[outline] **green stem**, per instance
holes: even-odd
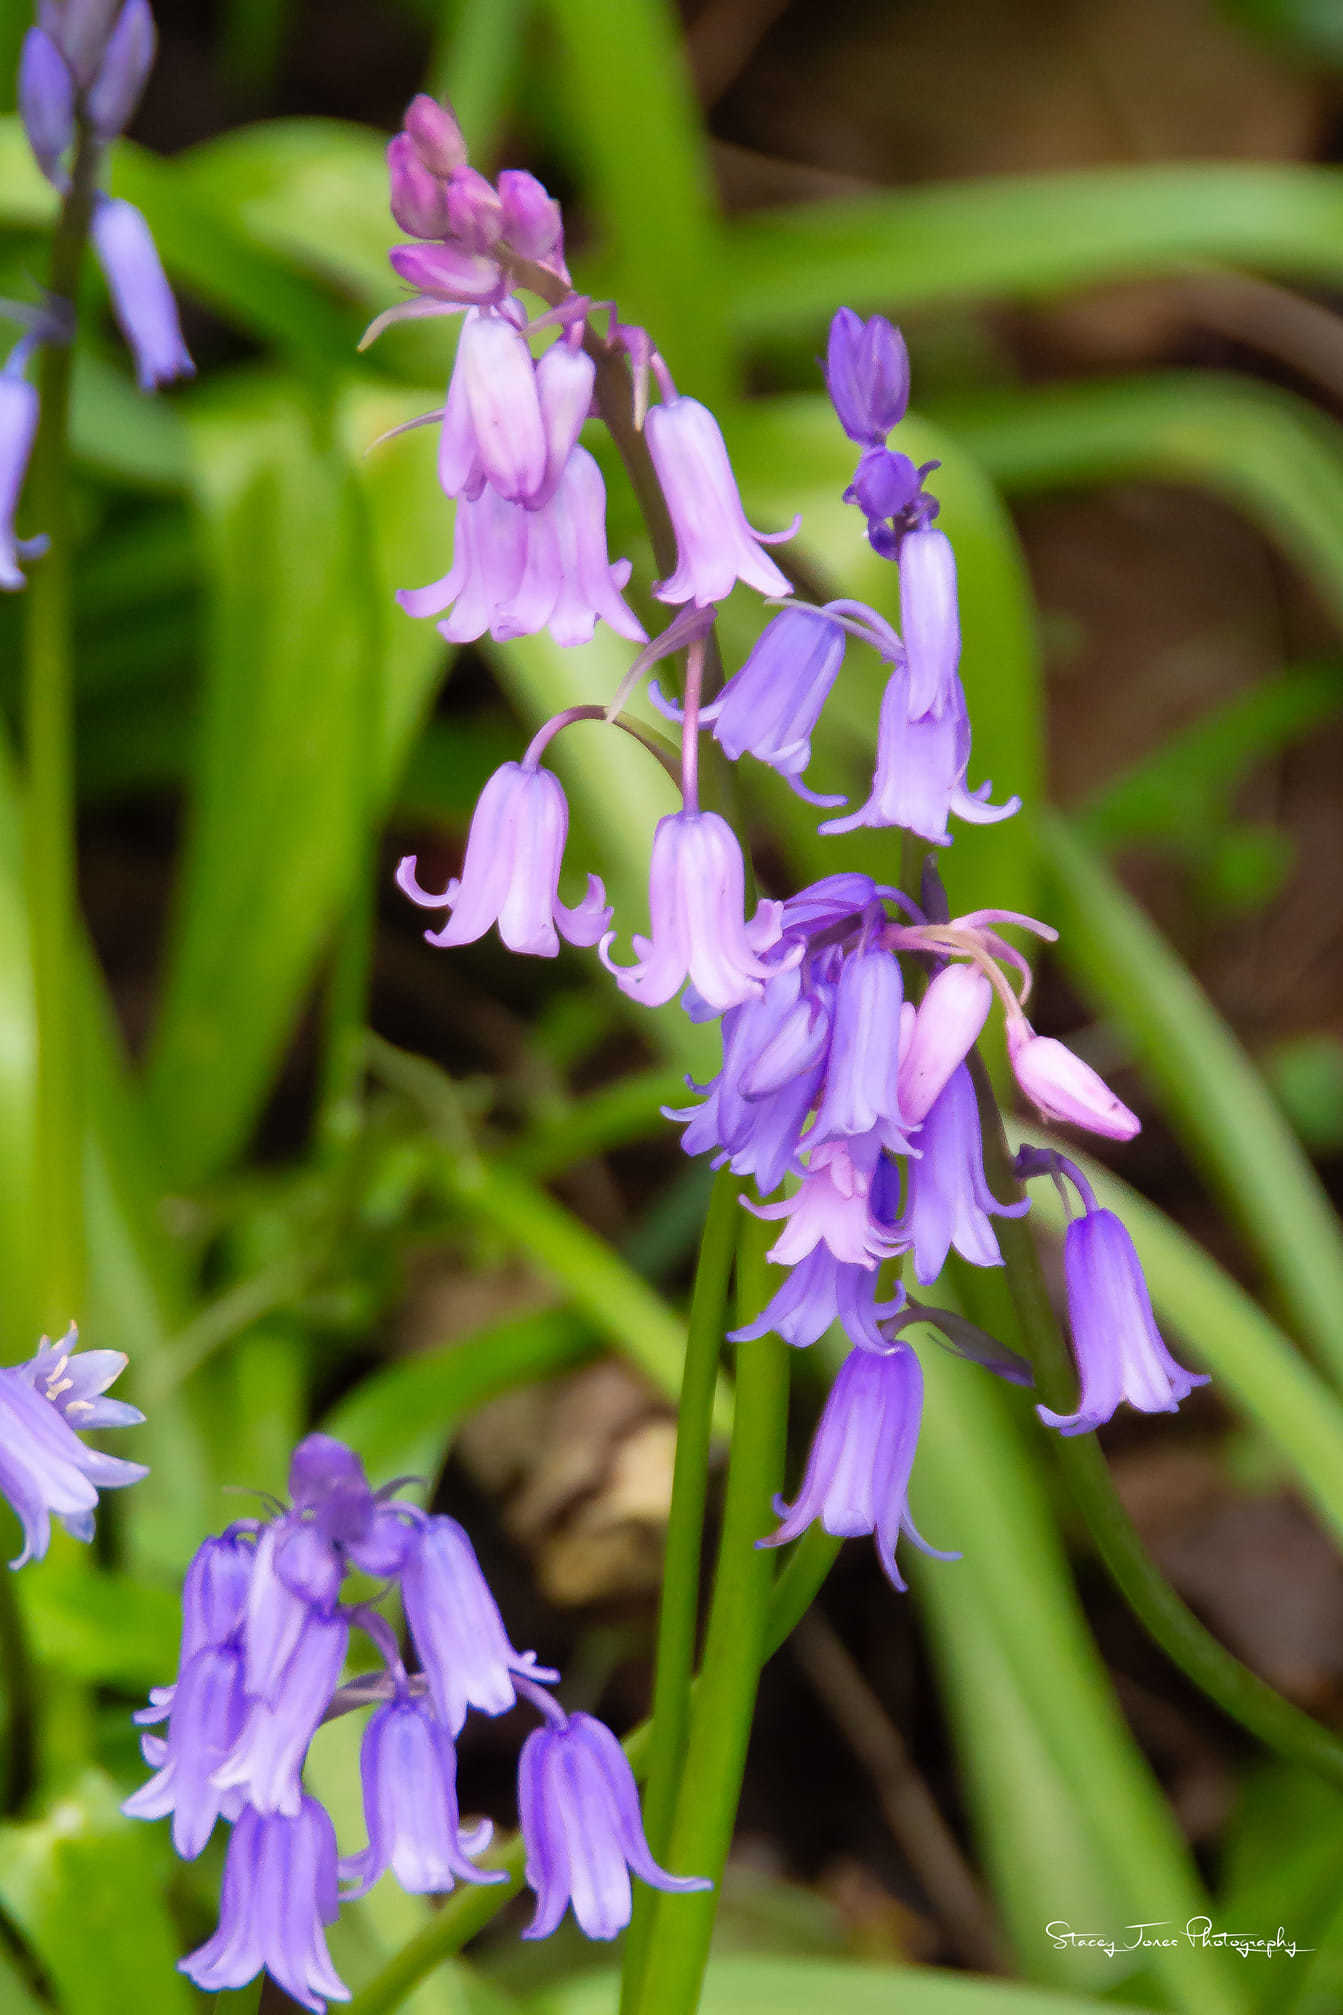
[[[1055,1455],[1101,1559],[1121,1595],[1153,1639],[1195,1686],[1264,1745],[1343,1784],[1343,1741],[1293,1705],[1237,1658],[1201,1623],[1152,1562],[1120,1499],[1095,1436],[1055,1438]],[[1056,1412],[1071,1409],[1077,1382],[1070,1357],[1053,1312],[1033,1236],[1024,1220],[1000,1219],[997,1226],[1007,1283],[1042,1399]],[[1000,1116],[982,1068],[973,1063],[984,1128],[985,1162],[990,1184],[1000,1197],[1019,1193]]]
[[[738,1196],[741,1180],[726,1168],[716,1178],[703,1233],[689,1316],[655,1658],[651,1738],[644,1810],[645,1831],[656,1859],[666,1850],[676,1804],[690,1714],[690,1696],[697,1636],[701,1558],[709,1469],[714,1395],[726,1324],[727,1297],[741,1213]],[[636,1897],[624,1959],[625,1994],[639,1978],[651,1926],[653,1892],[641,1887]]]
[[[34,1117],[33,1216],[38,1320],[53,1334],[60,1334],[82,1304],[84,1258],[82,1174],[83,1137],[76,1020],[76,808],[73,741],[73,639],[68,444],[72,349],[69,341],[42,345],[39,370],[40,418],[26,486],[26,504],[50,548],[33,567],[26,597],[25,664],[26,874],[36,1030]],[[73,307],[91,213],[100,146],[83,132],[53,240],[48,289],[55,303]]]
[[[771,1529],[773,1498],[780,1482],[787,1417],[788,1374],[786,1349],[774,1336],[739,1346],[734,1428],[715,1581],[701,1668],[666,1859],[672,1872],[700,1874],[714,1882],[712,1890],[686,1895],[659,1894],[654,1901],[643,1971],[628,1999],[629,2015],[691,2015],[699,1996],[735,1818],[761,1667],[767,1654],[767,1623],[774,1572],[770,1555],[757,1544]],[[751,1222],[743,1226],[738,1251],[738,1305],[744,1319],[756,1315],[768,1294],[763,1255],[768,1230]]]
[[[435,1914],[433,1920],[398,1952],[350,2003],[346,2015],[391,2015],[434,1968],[457,1953],[496,1916],[522,1887],[525,1846],[519,1834],[483,1859],[481,1865],[504,1872],[505,1881],[487,1886],[459,1888]],[[779,1649],[815,1598],[842,1544],[814,1526],[802,1537],[774,1585],[767,1610],[764,1637],[766,1659]],[[652,1734],[652,1719],[637,1725],[623,1745],[636,1779],[645,1775]]]

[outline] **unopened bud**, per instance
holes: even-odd
[[[58,46],[42,28],[32,28],[24,38],[21,52],[18,83],[19,107],[28,142],[45,178],[55,181],[61,157],[72,141],[74,129],[74,96],[71,72]]]
[[[502,211],[503,235],[517,254],[541,264],[563,269],[563,227],[560,207],[537,179],[525,170],[503,170],[497,180]]]
[[[411,102],[403,119],[403,128],[413,144],[422,164],[431,174],[444,179],[467,162],[468,152],[465,141],[451,106],[440,102],[421,92]]]
[[[449,235],[459,241],[466,250],[475,253],[488,252],[502,236],[502,211],[499,197],[491,183],[477,171],[466,165],[455,169],[447,181],[446,196]]]
[[[136,109],[155,58],[157,43],[156,30],[148,0],[127,0],[116,21],[86,101],[89,120],[95,132],[104,140],[113,139],[125,129]]]
[[[1094,1070],[1056,1039],[1039,1036],[1023,1018],[1009,1018],[1007,1032],[1009,1056],[1019,1087],[1044,1117],[1075,1125],[1117,1141],[1131,1139],[1140,1131],[1141,1121],[1117,1097]]]
[[[395,245],[389,252],[390,262],[400,277],[421,292],[455,303],[486,303],[501,300],[508,289],[495,261],[450,245],[433,244]]]
[[[95,77],[111,34],[118,7],[118,0],[40,0],[38,24],[61,50],[79,87],[87,88]]]
[[[911,1124],[921,1122],[977,1039],[992,1004],[993,988],[984,973],[975,965],[950,964],[933,978],[918,1008],[907,1049],[902,1047],[898,1085],[902,1116]]]
[[[402,131],[390,141],[387,148],[390,207],[397,224],[412,236],[427,239],[441,239],[449,229],[445,184],[424,167],[408,134]]]

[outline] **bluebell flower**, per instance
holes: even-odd
[[[402,1597],[412,1641],[424,1668],[435,1710],[452,1737],[458,1733],[471,1706],[492,1716],[507,1711],[515,1702],[514,1675],[537,1673],[534,1653],[519,1654],[512,1646],[492,1594],[480,1568],[470,1538],[456,1520],[436,1515],[419,1527],[402,1569]]]
[[[864,446],[881,444],[905,413],[909,397],[910,371],[908,354],[901,332],[884,317],[876,314],[865,322],[851,308],[840,307],[830,325],[825,368],[826,385],[840,423],[852,441]]]
[[[488,1821],[464,1838],[460,1833],[456,1789],[456,1760],[451,1734],[437,1718],[430,1703],[403,1691],[376,1711],[367,1724],[361,1746],[361,1780],[368,1844],[361,1853],[341,1860],[340,1876],[356,1885],[346,1893],[348,1899],[365,1894],[388,1867],[407,1893],[443,1893],[452,1889],[455,1881],[498,1882],[504,1875],[478,1870],[469,1857],[487,1846],[493,1830]]]
[[[671,1876],[655,1862],[645,1836],[633,1774],[619,1742],[604,1724],[579,1712],[538,1728],[526,1740],[520,1756],[518,1786],[519,1815],[526,1848],[526,1880],[537,1896],[537,1910],[523,1937],[546,1938],[556,1929],[571,1902],[579,1926],[589,1938],[609,1940],[629,1923],[632,1907],[631,1870],[654,1888],[684,1893],[713,1887],[705,1878]]]
[[[349,2000],[349,1991],[334,1970],[326,1944],[325,1928],[335,1922],[339,1909],[336,1839],[329,1816],[317,1800],[305,1795],[295,1813],[263,1815],[247,1806],[235,1823],[225,1862],[219,1928],[205,1944],[179,1962],[179,1969],[206,1993],[244,1986],[264,1968],[292,1998],[315,2015],[324,2015],[327,1999]]]
[[[671,604],[692,601],[703,607],[723,600],[739,578],[765,595],[788,596],[790,584],[761,544],[791,537],[797,526],[777,535],[756,533],[746,519],[722,434],[712,413],[698,401],[682,395],[651,408],[645,420],[645,436],[676,536],[678,563],[672,575],[654,587],[659,598]]]
[[[95,201],[90,229],[91,241],[105,277],[115,315],[135,362],[138,382],[142,390],[153,390],[175,379],[194,375],[195,367],[183,340],[176,304],[148,226],[140,212],[127,201],[99,196]]]
[[[54,1345],[45,1337],[32,1360],[0,1370],[0,1493],[10,1502],[23,1527],[24,1547],[10,1566],[18,1568],[31,1559],[42,1559],[48,1549],[52,1514],[77,1540],[91,1540],[99,1489],[126,1487],[149,1474],[145,1465],[89,1449],[76,1429],[138,1424],[144,1417],[135,1408],[100,1397],[126,1365],[122,1353],[105,1351],[76,1354],[77,1332],[73,1327]]]
[[[25,578],[18,561],[39,556],[49,543],[44,535],[21,540],[16,534],[15,519],[39,420],[39,397],[36,389],[24,376],[32,340],[24,339],[11,353],[0,375],[0,590],[15,591],[24,587]]]
[[[74,82],[68,64],[54,40],[39,26],[28,30],[21,48],[18,87],[19,108],[27,141],[40,169],[47,180],[58,186],[62,179],[62,158],[74,140]]]
[[[1001,1265],[1002,1259],[989,1214],[1017,1217],[1027,1209],[1025,1201],[1001,1204],[990,1190],[984,1170],[982,1140],[977,1103],[969,1071],[962,1062],[953,1071],[927,1113],[915,1138],[920,1154],[908,1164],[908,1196],[902,1225],[912,1244],[915,1276],[924,1285],[938,1278],[952,1247],[973,1265]]]

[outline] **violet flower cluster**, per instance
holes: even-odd
[[[110,1350],[80,1350],[74,1325],[56,1342],[42,1336],[36,1355],[20,1364],[0,1369],[0,1491],[20,1520],[25,1544],[10,1566],[16,1568],[44,1557],[49,1547],[52,1515],[77,1539],[91,1541],[99,1490],[130,1485],[148,1474],[144,1465],[90,1448],[80,1439],[82,1432],[140,1424],[145,1417],[133,1405],[103,1396],[127,1365],[125,1354]]]
[[[956,564],[924,466],[889,444],[908,406],[909,358],[897,328],[842,307],[831,324],[824,376],[840,424],[861,452],[845,499],[862,511],[871,548],[898,567],[899,626],[857,601],[803,602],[775,561],[745,515],[721,430],[700,402],[678,394],[649,334],[609,315],[606,335],[566,274],[559,209],[530,177],[504,174],[494,188],[473,170],[450,110],[418,98],[389,150],[394,215],[419,242],[394,248],[391,261],[415,295],[380,319],[461,313],[464,321],[439,432],[439,481],[457,505],[453,570],[437,586],[400,596],[411,615],[450,613],[439,627],[451,642],[550,630],[560,644],[585,640],[599,617],[636,643],[645,635],[622,598],[629,568],[607,563],[600,479],[579,440],[601,364],[621,378],[676,540],[676,565],[651,594],[677,611],[607,704],[567,709],[488,782],[472,820],[460,873],[439,892],[421,886],[414,857],[402,861],[397,880],[413,902],[446,914],[429,943],[467,944],[495,924],[511,949],[554,957],[560,940],[592,946],[628,997],[651,1008],[679,996],[692,1017],[721,1022],[722,1069],[675,1118],[686,1150],[755,1183],[744,1204],[779,1228],[768,1257],[784,1274],[763,1310],[734,1334],[743,1343],[770,1331],[803,1348],[837,1326],[850,1348],[817,1428],[800,1493],[762,1544],[787,1542],[818,1518],[832,1534],[869,1534],[894,1585],[899,1534],[922,1546],[906,1502],[922,1407],[922,1377],[905,1332],[920,1323],[1005,1376],[1030,1382],[1025,1366],[959,1318],[912,1301],[897,1269],[929,1286],[953,1251],[975,1266],[1003,1263],[995,1223],[1027,1210],[1022,1192],[997,1196],[986,1177],[973,1048],[996,1001],[1017,1086],[1042,1118],[1126,1141],[1140,1122],[1086,1063],[1026,1019],[1032,972],[1004,930],[1056,935],[1038,920],[986,908],[950,918],[930,863],[919,901],[860,872],[838,871],[785,900],[763,899],[747,914],[745,856],[730,823],[698,802],[699,741],[707,729],[731,762],[750,754],[828,816],[822,834],[891,826],[943,847],[952,821],[998,822],[1019,808],[970,783],[971,731],[961,674]],[[649,929],[623,963],[600,880],[573,909],[558,894],[568,819],[562,789],[539,757],[574,719],[614,719],[637,680],[657,662],[684,653],[680,700],[650,686],[652,702],[680,729],[682,809],[658,823],[649,868]],[[1175,1366],[1158,1338],[1132,1242],[1068,1164],[1085,1209],[1065,1243],[1071,1325],[1084,1394],[1076,1415],[1041,1414],[1064,1433],[1101,1425],[1120,1403],[1173,1405],[1198,1381]],[[855,810],[806,782],[813,734],[850,649],[873,651],[886,668],[870,791]],[[704,688],[717,605],[741,582],[774,607],[753,649],[712,696]],[[1023,1158],[1018,1176],[1059,1172]],[[523,291],[545,304],[529,321]]]
[[[217,1931],[179,1965],[207,1993],[242,1987],[264,1968],[292,1999],[320,2015],[328,1999],[349,1999],[325,1944],[342,1902],[364,1895],[386,1871],[409,1893],[446,1893],[456,1882],[502,1882],[504,1872],[476,1866],[492,1835],[490,1823],[462,1827],[456,1791],[456,1743],[471,1709],[496,1717],[524,1701],[542,1716],[519,1754],[518,1807],[536,1913],[524,1937],[548,1937],[570,1906],[586,1936],[609,1940],[630,1920],[630,1871],[664,1891],[708,1886],[661,1870],[648,1849],[631,1768],[611,1731],[587,1713],[565,1714],[547,1689],[559,1676],[513,1646],[466,1532],[456,1521],[395,1499],[396,1484],[371,1490],[358,1457],[338,1440],[313,1433],[294,1451],[288,1504],[269,1519],[241,1519],[199,1547],[185,1580],[179,1673],[136,1718],[150,1729],[141,1746],[154,1774],[123,1806],[132,1817],[171,1818],[174,1846],[185,1859],[200,1855],[221,1818],[230,1826]],[[319,1725],[338,1714],[371,1709],[360,1745],[366,1845],[342,1857],[331,1817],[303,1783],[304,1762]],[[415,1663],[407,1667],[393,1629],[374,1602],[344,1594],[355,1572],[397,1590]],[[355,1631],[374,1655],[343,1680]]]
[[[33,157],[45,178],[63,198],[69,195],[74,158],[83,151],[97,175],[104,147],[122,133],[136,109],[156,54],[156,30],[148,0],[125,0],[119,11],[106,0],[40,0],[37,23],[23,39],[18,80],[19,110]],[[141,389],[152,390],[195,369],[182,338],[176,305],[145,218],[133,204],[104,193],[95,183],[89,230],[117,320],[133,356]],[[49,299],[40,307],[4,302],[0,313],[26,327],[0,369],[0,588],[13,591],[25,586],[20,560],[38,557],[47,545],[44,535],[20,539],[14,524],[39,418],[38,392],[27,376],[29,362],[42,343],[69,342],[73,329],[74,303]]]

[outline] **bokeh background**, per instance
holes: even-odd
[[[605,690],[613,658],[531,645],[445,654],[388,605],[388,591],[446,570],[450,515],[433,491],[426,435],[362,453],[444,376],[451,337],[400,330],[358,362],[360,327],[393,298],[378,151],[418,87],[453,96],[483,167],[530,166],[565,202],[574,275],[653,328],[684,390],[721,402],[751,512],[776,523],[801,506],[804,580],[895,604],[836,500],[847,451],[815,401],[828,312],[842,299],[900,321],[912,355],[917,436],[943,457],[965,589],[976,772],[1054,809],[956,843],[957,886],[1030,891],[1074,940],[1041,964],[1039,1027],[1077,1042],[1145,1121],[1112,1165],[1336,1382],[1326,1330],[1338,1260],[1281,1245],[1343,1181],[1343,174],[1343,10],[1329,0],[713,0],[679,10],[611,0],[162,4],[160,62],[117,175],[151,217],[178,287],[198,384],[146,408],[126,385],[93,284],[79,388],[81,894],[104,985],[91,1168],[94,1341],[126,1341],[160,1424],[149,1508],[111,1507],[94,1581],[62,1553],[19,1600],[38,1672],[79,1690],[89,1721],[84,1878],[103,1884],[115,1856],[157,1895],[171,1880],[157,1847],[125,1846],[106,1787],[134,1774],[126,1699],[172,1664],[171,1571],[228,1511],[222,1481],[279,1490],[292,1435],[315,1421],[360,1438],[375,1477],[410,1462],[474,1531],[518,1640],[567,1665],[572,1697],[627,1727],[643,1714],[674,1429],[666,1372],[708,1185],[655,1114],[693,1058],[681,1033],[650,1033],[574,953],[541,971],[488,943],[435,955],[388,884],[400,851],[452,872],[476,788],[551,704]],[[1048,1746],[1074,1696],[1011,1667],[1010,1628],[956,1622],[980,1600],[968,1563],[926,1571],[902,1601],[855,1543],[793,1644],[765,1672],[720,1940],[722,1950],[990,1970],[1153,2007],[1336,2009],[1339,1974],[1248,1963],[1235,1992],[1048,1946],[1044,1923],[1179,1915],[1121,1859],[1122,1802]],[[1122,1495],[1163,1572],[1226,1645],[1326,1724],[1343,1715],[1343,1568],[1273,1408],[1272,1353],[1165,1420],[1120,1419],[1103,1439]],[[986,1573],[1041,1575],[1022,1502],[1052,1515],[1124,1725],[1202,1876],[1256,1935],[1286,1927],[1339,1963],[1341,1793],[1256,1751],[1152,1646],[1102,1572],[1021,1412],[987,1472],[1014,1493]],[[39,2008],[125,2007],[47,1942],[71,1864],[41,1791],[64,1767],[51,1737],[12,1765],[0,1884],[17,1980]],[[647,831],[637,786],[589,749],[575,774],[577,839],[634,909]],[[0,177],[0,294],[24,294],[41,268],[42,199],[9,132]],[[508,1822],[513,1729],[484,1725],[463,1752],[463,1802]],[[578,1963],[572,1942],[520,1949],[510,1918],[481,1961],[500,1991],[533,1991]],[[825,871],[797,819],[761,787],[750,806],[767,878]],[[930,1452],[931,1537],[968,1546],[953,1480],[974,1442]],[[4,1340],[24,1354],[22,1182],[10,1181],[0,1240],[14,1283]],[[876,689],[855,696],[818,760],[857,776]],[[20,607],[0,607],[3,696],[16,742]],[[20,1140],[25,1036],[9,1000],[8,1140]],[[392,1913],[351,1946],[356,1985],[411,1922]],[[1201,1363],[1225,1310],[1194,1291],[1182,1346]],[[504,1172],[485,1207],[464,1194],[475,1157]],[[27,14],[11,0],[0,34],[7,76]],[[169,1892],[175,1926],[207,1910],[190,1883]],[[1203,993],[1192,1021],[1166,1018],[1189,973]],[[637,529],[615,503],[616,549],[642,557]],[[817,1398],[800,1386],[798,1450]]]

